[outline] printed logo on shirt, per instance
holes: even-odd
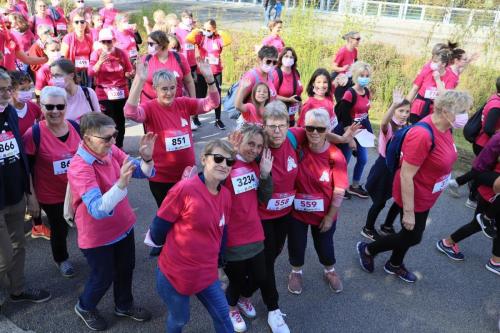
[[[181,119],[181,126],[184,127],[188,125],[189,124],[186,119],[182,118]]]
[[[328,171],[324,170],[322,174],[319,180],[319,181],[324,182],[329,182],[330,180],[329,174]]]
[[[369,107],[371,103],[370,104],[370,100],[369,99],[366,105],[368,107]]]
[[[223,214],[219,222],[219,227],[223,227],[225,224],[225,218],[224,214]]]
[[[292,158],[294,157],[289,156],[287,162],[287,170],[289,173],[292,169],[297,168],[297,165],[294,159]]]
[[[455,143],[453,143],[453,147],[455,152],[457,153],[457,149]]]
[[[179,78],[180,76],[178,72],[174,70],[173,73],[176,78]]]

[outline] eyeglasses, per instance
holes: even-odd
[[[86,23],[86,21],[84,20],[76,20],[72,22],[75,24],[82,24],[82,25]]]
[[[54,111],[52,110],[56,109],[60,111],[64,110],[66,106],[65,104],[42,104],[48,112],[49,111]]]
[[[7,92],[10,93],[13,91],[13,87],[11,86],[7,87],[1,87],[0,89],[0,93],[2,93],[2,94]]]
[[[104,44],[112,44],[113,41],[111,40],[101,40],[100,42]]]
[[[305,126],[306,131],[312,133],[316,130],[319,134],[325,133],[326,129],[326,127],[321,127],[309,126]]]
[[[361,37],[356,37],[358,38],[350,37],[353,39],[359,41],[361,40]]]
[[[75,2],[80,3],[84,3],[84,0],[78,0]]]
[[[287,128],[288,128],[288,125],[284,124],[279,124],[281,125],[264,125],[273,131],[274,133],[278,128],[281,132],[282,131]]]
[[[214,162],[217,164],[221,164],[224,160],[226,161],[226,165],[229,167],[233,166],[235,164],[236,160],[232,158],[228,158],[222,155],[218,154],[205,154],[205,156],[213,156]]]
[[[106,143],[109,143],[112,139],[116,139],[118,134],[118,131],[116,131],[111,135],[106,137],[102,137],[93,135],[91,136],[98,138],[102,140]]]
[[[155,42],[148,42],[148,44],[147,42],[148,46],[153,47],[155,45],[159,45]]]
[[[265,59],[265,63],[266,65],[270,65],[273,64],[271,65],[276,66],[278,62],[279,61],[275,60],[267,59],[266,61]]]

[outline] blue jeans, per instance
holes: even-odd
[[[352,180],[358,182],[361,180],[362,174],[368,158],[368,153],[366,148],[359,145],[359,144],[356,140],[357,150],[357,155],[356,159],[357,159],[354,169]],[[348,164],[352,155],[352,151],[348,144],[342,144],[340,147],[343,153],[347,163]]]
[[[166,321],[166,331],[169,333],[178,333],[182,332],[182,328],[188,323],[190,315],[190,296],[180,294],[175,289],[162,272],[158,268],[157,273],[157,289],[160,296],[167,306],[169,314]],[[196,295],[208,311],[212,318],[216,333],[233,333],[234,331],[232,323],[229,317],[229,307],[225,295],[218,280]]]
[[[264,19],[264,25],[267,27],[270,21],[275,19],[274,18],[269,17],[271,16],[271,12],[274,7],[274,6],[269,5],[265,8]]]

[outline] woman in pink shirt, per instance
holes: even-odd
[[[93,47],[93,42],[92,37],[88,32],[88,24],[85,19],[83,10],[78,10],[72,17],[72,25],[74,31],[64,36],[61,46],[61,52],[64,58],[71,60],[74,64],[76,69],[76,77],[77,81],[81,86],[90,87],[91,83],[88,73],[88,69],[90,64],[90,57]]]
[[[138,56],[138,47],[136,39],[136,35],[140,37],[135,24],[129,24],[129,15],[125,13],[121,13],[115,16],[115,27],[113,30],[116,42],[115,46],[126,52],[131,62],[134,66]],[[143,42],[140,39],[139,42]]]
[[[31,30],[28,22],[21,14],[17,13],[9,13],[9,19],[11,23],[11,31],[12,35],[16,38],[19,43],[21,50],[27,53],[32,45],[35,41],[36,37]]]
[[[106,28],[111,27],[114,25],[116,16],[119,12],[114,6],[113,0],[103,0],[104,8],[99,9],[99,15],[103,16],[104,22],[103,28]]]
[[[42,0],[38,0],[35,4],[35,15],[31,16],[29,20],[31,30],[35,35],[36,33],[36,27],[41,24],[43,24],[48,25],[53,27],[54,31],[56,31],[56,27],[54,19],[49,15],[48,8],[47,4]]]
[[[154,156],[157,163],[157,173],[149,182],[151,191],[159,208],[168,191],[180,180],[185,167],[195,165],[194,145],[190,121],[191,116],[208,112],[220,103],[220,98],[209,63],[198,63],[198,67],[209,85],[207,98],[200,99],[185,97],[177,97],[177,87],[176,76],[171,71],[159,70],[153,75],[153,84],[157,98],[153,100],[139,104],[140,94],[151,71],[147,62],[138,64],[137,72],[133,82],[130,94],[124,109],[126,118],[137,122],[144,123],[146,130],[157,134],[159,138],[156,142],[154,149]]]
[[[269,25],[270,35],[264,38],[262,42],[262,46],[271,46],[275,47],[280,55],[286,45],[280,36],[281,30],[282,32],[283,22],[280,20],[274,20],[269,23]]]
[[[96,13],[92,15],[92,22],[90,30],[90,33],[92,37],[93,42],[97,42],[98,40],[99,32],[103,27],[104,22],[103,18],[100,14]]]
[[[60,40],[55,37],[50,37],[45,41],[44,46],[44,53],[48,58],[48,62],[42,65],[35,73],[35,92],[38,97],[45,86],[53,85],[51,81],[51,76],[50,65],[61,58],[60,47]]]
[[[149,311],[135,305],[132,294],[132,281],[135,258],[134,228],[136,217],[127,198],[127,188],[131,178],[149,178],[155,174],[152,154],[156,135],[149,133],[142,137],[139,144],[139,153],[141,160],[131,158],[114,145],[117,134],[114,121],[109,117],[101,113],[91,113],[83,116],[80,123],[82,140],[71,162],[68,172],[68,177],[78,234],[78,245],[85,257],[90,268],[90,275],[75,307],[75,312],[91,330],[104,330],[107,326],[105,319],[101,317],[97,309],[98,303],[113,283],[115,305],[114,314],[121,317],[127,317],[140,322],[147,321],[152,317]]]
[[[191,68],[192,76],[193,74],[195,78],[196,68],[195,49],[195,45],[187,41],[186,38],[193,29],[193,16],[191,12],[187,10],[183,10],[181,14],[181,21],[175,30],[175,35],[178,39],[180,43],[181,48],[181,52],[186,58]]]
[[[349,68],[358,60],[358,49],[361,39],[359,32],[354,31],[350,31],[342,37],[347,43],[339,49],[332,62],[332,67],[333,71],[332,76],[334,80],[337,76],[344,77],[338,82],[342,83],[335,88],[334,96],[337,104],[339,104],[346,90],[353,85],[352,78],[352,73]]]
[[[94,81],[96,88],[96,94],[103,109],[102,111],[113,119],[117,125],[118,135],[116,139],[116,146],[122,149],[125,130],[125,120],[123,111],[128,94],[128,84],[127,79],[133,76],[134,72],[127,53],[115,46],[116,41],[113,35],[112,30],[108,28],[104,28],[99,33],[99,40],[101,47],[92,53],[90,63],[89,74],[94,77]]]
[[[63,209],[67,184],[67,173],[70,162],[78,148],[81,139],[78,126],[76,123],[65,120],[64,116],[67,102],[65,90],[57,87],[45,87],[42,91],[40,99],[44,120],[31,127],[23,136],[24,147],[32,166],[32,176],[36,198],[47,215],[51,230],[51,236],[50,241],[54,260],[58,266],[62,276],[69,278],[74,276],[74,268],[70,261],[66,242],[68,227],[63,215]]]
[[[51,0],[51,6],[49,6],[49,12],[55,23],[56,32],[58,36],[63,36],[67,33],[68,27],[67,28],[68,23],[67,19],[66,19],[64,10],[61,6],[61,0]]]
[[[263,122],[262,120],[262,116],[265,110],[265,106],[271,101],[270,94],[270,90],[267,84],[263,82],[255,84],[252,90],[251,97],[251,101],[248,103],[242,103],[243,99],[241,98],[235,98],[235,106],[237,110],[241,112],[241,115],[245,123],[250,123],[257,124],[262,126]],[[251,80],[246,79],[241,81],[242,89],[238,90],[238,93],[241,94],[247,87],[251,85]]]

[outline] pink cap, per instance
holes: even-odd
[[[99,33],[99,37],[98,39],[99,41],[108,40],[113,40],[114,38],[114,36],[112,30],[107,28],[102,28]]]

